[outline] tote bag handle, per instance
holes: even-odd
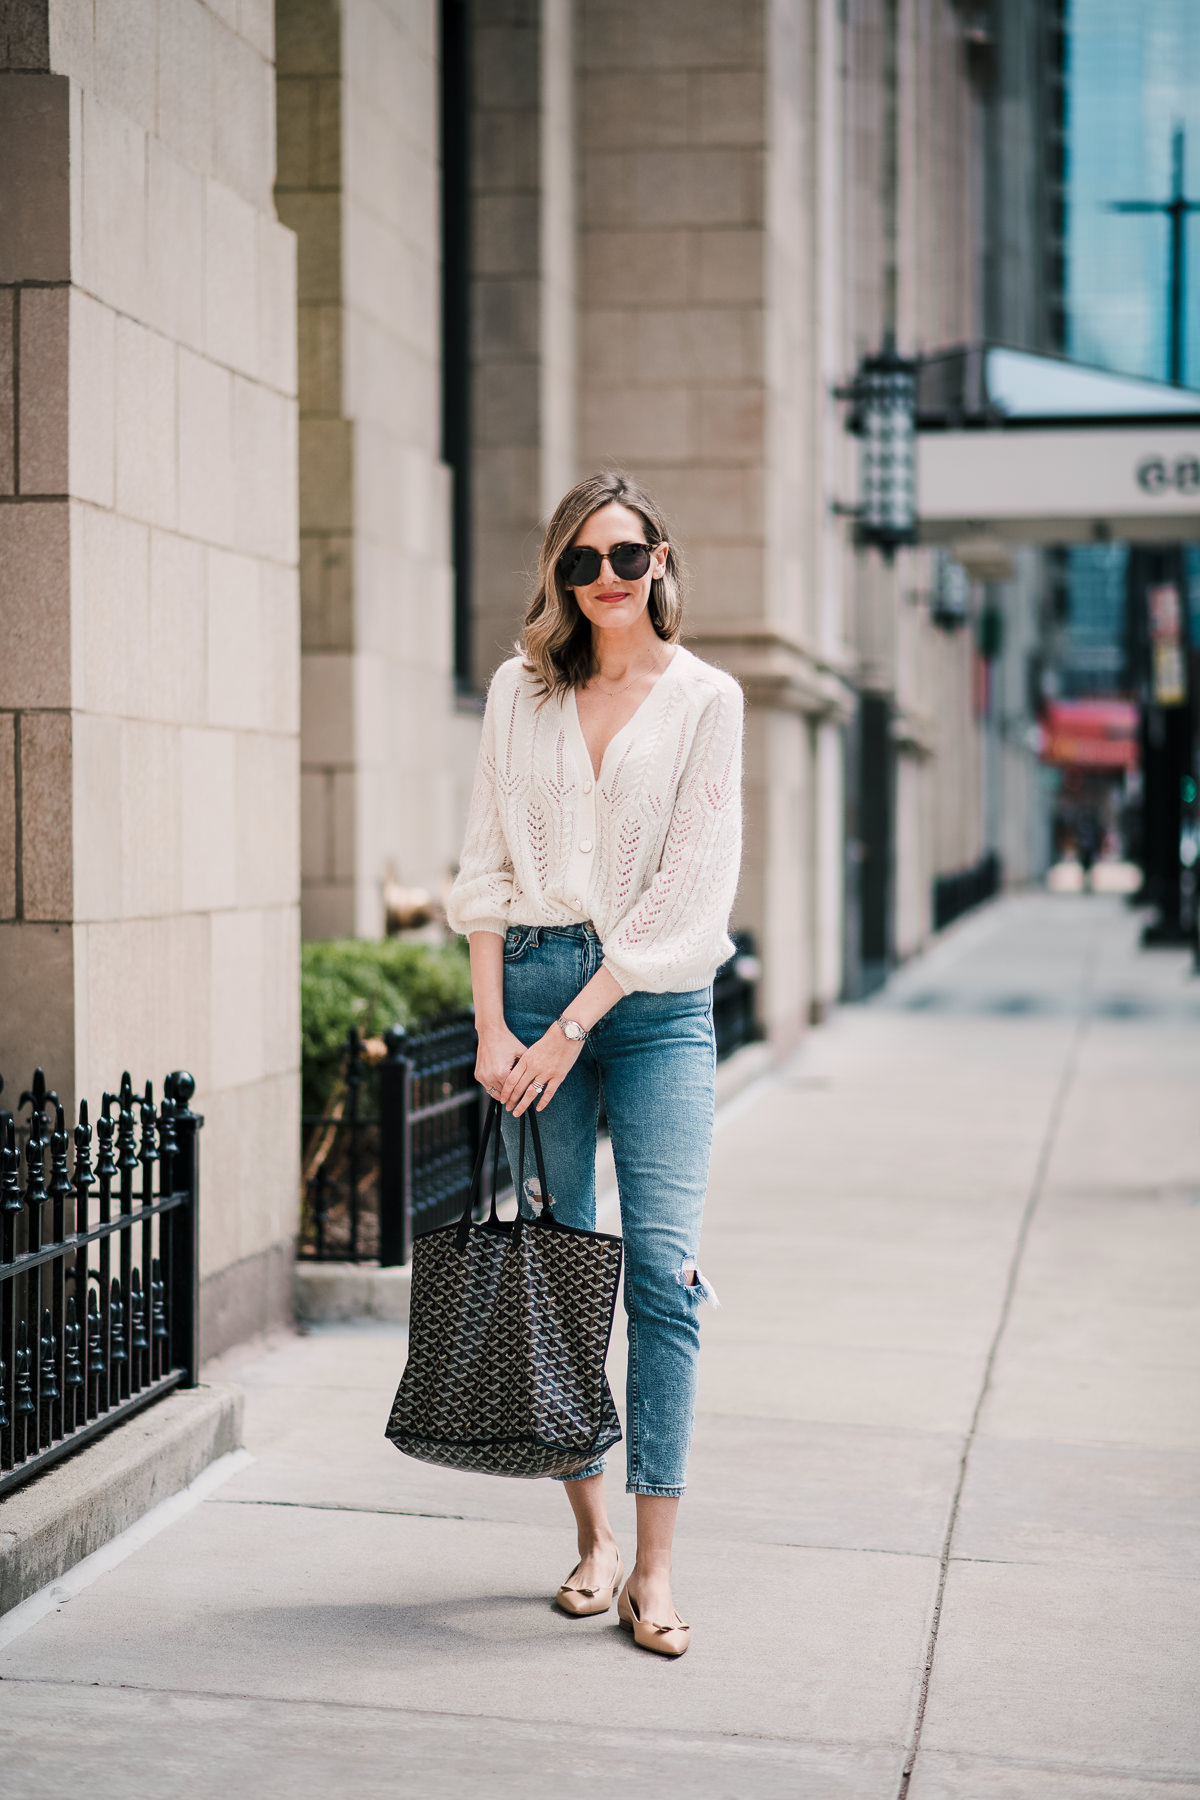
[[[498,1169],[501,1135],[498,1116],[500,1108],[497,1099],[490,1099],[486,1113],[484,1126],[474,1164],[466,1202],[458,1224],[455,1240],[456,1249],[465,1249],[474,1211],[481,1196],[481,1179],[489,1141],[495,1131],[493,1154],[491,1197],[488,1224],[498,1223],[497,1204]]]
[[[473,1170],[467,1199],[455,1237],[456,1248],[462,1250],[466,1248],[474,1211],[481,1197],[481,1179],[489,1140],[494,1130],[490,1209],[487,1224],[498,1224],[497,1199],[499,1154],[501,1148],[500,1101],[490,1099],[482,1135]],[[526,1120],[529,1119],[542,1201],[542,1219],[556,1225],[549,1202],[550,1196],[536,1112],[532,1109],[521,1115],[517,1183],[518,1196],[523,1189],[525,1158]],[[518,1234],[525,1223],[519,1209],[514,1228]]]
[[[527,1119],[531,1130],[542,1205],[539,1217],[540,1222],[557,1226],[558,1222],[554,1217],[551,1205],[551,1197],[545,1168],[536,1108],[532,1106],[520,1117],[520,1126],[517,1186],[518,1196],[524,1191],[525,1144]],[[523,1217],[518,1209],[517,1229],[523,1224]]]

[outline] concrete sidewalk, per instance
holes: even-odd
[[[695,1641],[681,1664],[646,1657],[608,1620],[569,1621],[549,1604],[574,1555],[564,1501],[553,1486],[460,1477],[403,1460],[380,1436],[405,1349],[395,1328],[331,1328],[282,1342],[231,1373],[246,1386],[246,1444],[258,1460],[77,1597],[0,1650],[0,1735],[6,1791],[23,1800],[57,1800],[84,1781],[91,1800],[210,1800],[668,1793],[713,1800],[1170,1800],[1200,1793],[1200,1331],[1200,989],[1180,955],[1136,953],[1136,919],[1110,897],[1040,896],[1005,901],[961,925],[872,1005],[841,1012],[786,1070],[725,1109],[718,1134],[703,1262],[723,1301],[705,1320],[701,1413],[677,1559],[677,1594]],[[626,1553],[632,1551],[632,1503],[621,1494],[614,1509]]]

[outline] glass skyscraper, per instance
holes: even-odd
[[[1115,201],[1165,202],[1172,196],[1172,139],[1180,128],[1184,139],[1183,180],[1185,197],[1200,201],[1200,0],[1065,0],[1066,48],[1064,141],[1066,350],[1074,359],[1116,371],[1159,379],[1168,379],[1168,220],[1164,213],[1117,213],[1109,209]],[[1187,255],[1183,341],[1185,382],[1200,389],[1200,258]],[[1194,215],[1184,223],[1185,249],[1200,248],[1200,218]]]

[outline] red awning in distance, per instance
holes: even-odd
[[[1137,710],[1134,702],[1111,698],[1100,699],[1061,700],[1049,704],[1043,719],[1042,761],[1055,766],[1084,768],[1136,769],[1138,765]]]

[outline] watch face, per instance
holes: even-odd
[[[565,1023],[563,1027],[565,1035],[571,1040],[577,1042],[582,1040],[585,1034],[581,1026],[574,1019]]]

